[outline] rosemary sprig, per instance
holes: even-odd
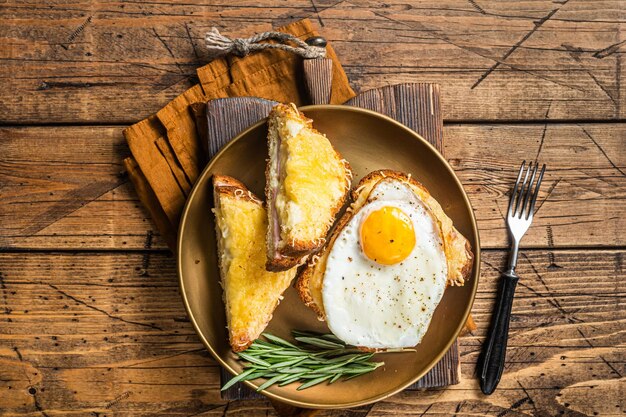
[[[331,384],[343,377],[346,380],[371,372],[384,364],[384,362],[369,362],[373,355],[348,346],[334,335],[299,331],[294,330],[292,334],[297,343],[294,344],[272,334],[264,333],[265,340],[259,339],[255,340],[247,350],[238,354],[240,359],[246,362],[243,372],[223,386],[221,390],[226,390],[237,382],[261,378],[266,378],[265,382],[257,388],[257,392],[276,384],[282,386],[299,381],[303,382],[296,390],[302,390],[326,381]]]

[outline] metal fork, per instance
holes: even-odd
[[[484,345],[481,359],[479,363],[481,391],[485,394],[492,394],[499,382],[504,368],[510,318],[513,299],[516,286],[519,279],[515,272],[520,241],[532,223],[535,205],[543,176],[546,168],[545,163],[542,167],[535,186],[533,187],[538,169],[538,163],[530,162],[527,169],[525,160],[521,165],[515,186],[511,194],[506,221],[511,242],[510,251],[507,270],[501,275],[496,309],[493,316],[487,341]],[[521,187],[519,187],[522,176],[524,176]]]

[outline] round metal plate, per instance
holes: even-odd
[[[372,111],[346,106],[318,105],[301,108],[306,116],[314,120],[314,126],[326,135],[343,157],[348,160],[354,172],[353,186],[365,175],[373,170],[385,168],[409,173],[429,189],[460,232],[469,239],[475,256],[472,274],[464,287],[448,287],[434,315],[428,331],[414,353],[390,353],[377,356],[377,360],[384,360],[385,365],[374,372],[345,382],[339,381],[331,385],[322,384],[300,391],[296,390],[297,384],[280,387],[275,386],[263,392],[267,396],[299,407],[318,408],[337,408],[357,406],[380,400],[399,392],[420,378],[434,366],[453,343],[466,320],[472,305],[478,282],[480,255],[479,237],[472,208],[461,184],[444,158],[429,143],[414,132],[392,119]],[[190,318],[201,339],[220,365],[234,373],[240,373],[241,367],[229,345],[217,260],[212,197],[211,176],[215,173],[233,176],[248,186],[259,197],[263,198],[265,161],[267,157],[266,124],[262,121],[243,132],[226,145],[208,164],[194,186],[182,215],[178,241],[178,270],[182,295]],[[289,338],[291,329],[329,331],[299,299],[293,288],[289,288],[266,331]],[[249,385],[255,389],[258,385],[252,381]]]

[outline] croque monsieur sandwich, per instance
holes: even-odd
[[[273,312],[282,298],[282,294],[290,284],[296,273],[296,268],[280,272],[270,272],[265,269],[266,255],[263,243],[267,229],[267,214],[262,202],[240,182],[231,177],[220,175],[213,175],[214,207],[218,248],[218,257],[230,343],[234,352],[244,351],[263,331],[271,319]]]
[[[302,262],[306,256],[318,250],[324,245],[326,236],[335,219],[346,200],[349,191],[352,174],[348,164],[334,148],[326,137],[312,127],[312,122],[296,109],[294,105],[279,104],[270,112],[268,126],[268,137],[269,157],[266,169],[266,194],[268,225],[266,242],[267,248],[267,269],[275,271],[286,270]]]
[[[303,302],[315,311],[320,320],[325,320],[333,333],[348,344],[372,350],[379,349],[411,347],[419,343],[428,328],[433,314],[447,286],[463,285],[472,268],[473,256],[469,241],[457,231],[439,204],[423,186],[408,175],[396,171],[378,170],[364,177],[352,193],[352,203],[337,223],[324,249],[310,259],[299,275],[296,288]]]

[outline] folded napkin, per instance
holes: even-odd
[[[174,252],[179,219],[187,196],[206,162],[206,154],[200,136],[204,133],[196,124],[191,105],[218,98],[242,96],[254,96],[282,102],[292,102],[298,105],[307,104],[302,75],[302,58],[286,51],[270,49],[243,57],[222,57],[196,70],[200,82],[176,98],[155,114],[127,128],[123,131],[132,155],[124,160],[124,165],[142,203],[148,210],[155,224],[166,243]],[[341,104],[356,95],[349,85],[347,77],[332,47],[327,45],[326,57],[333,60],[333,79],[330,104]],[[291,34],[303,40],[319,34],[307,18],[276,29]]]

